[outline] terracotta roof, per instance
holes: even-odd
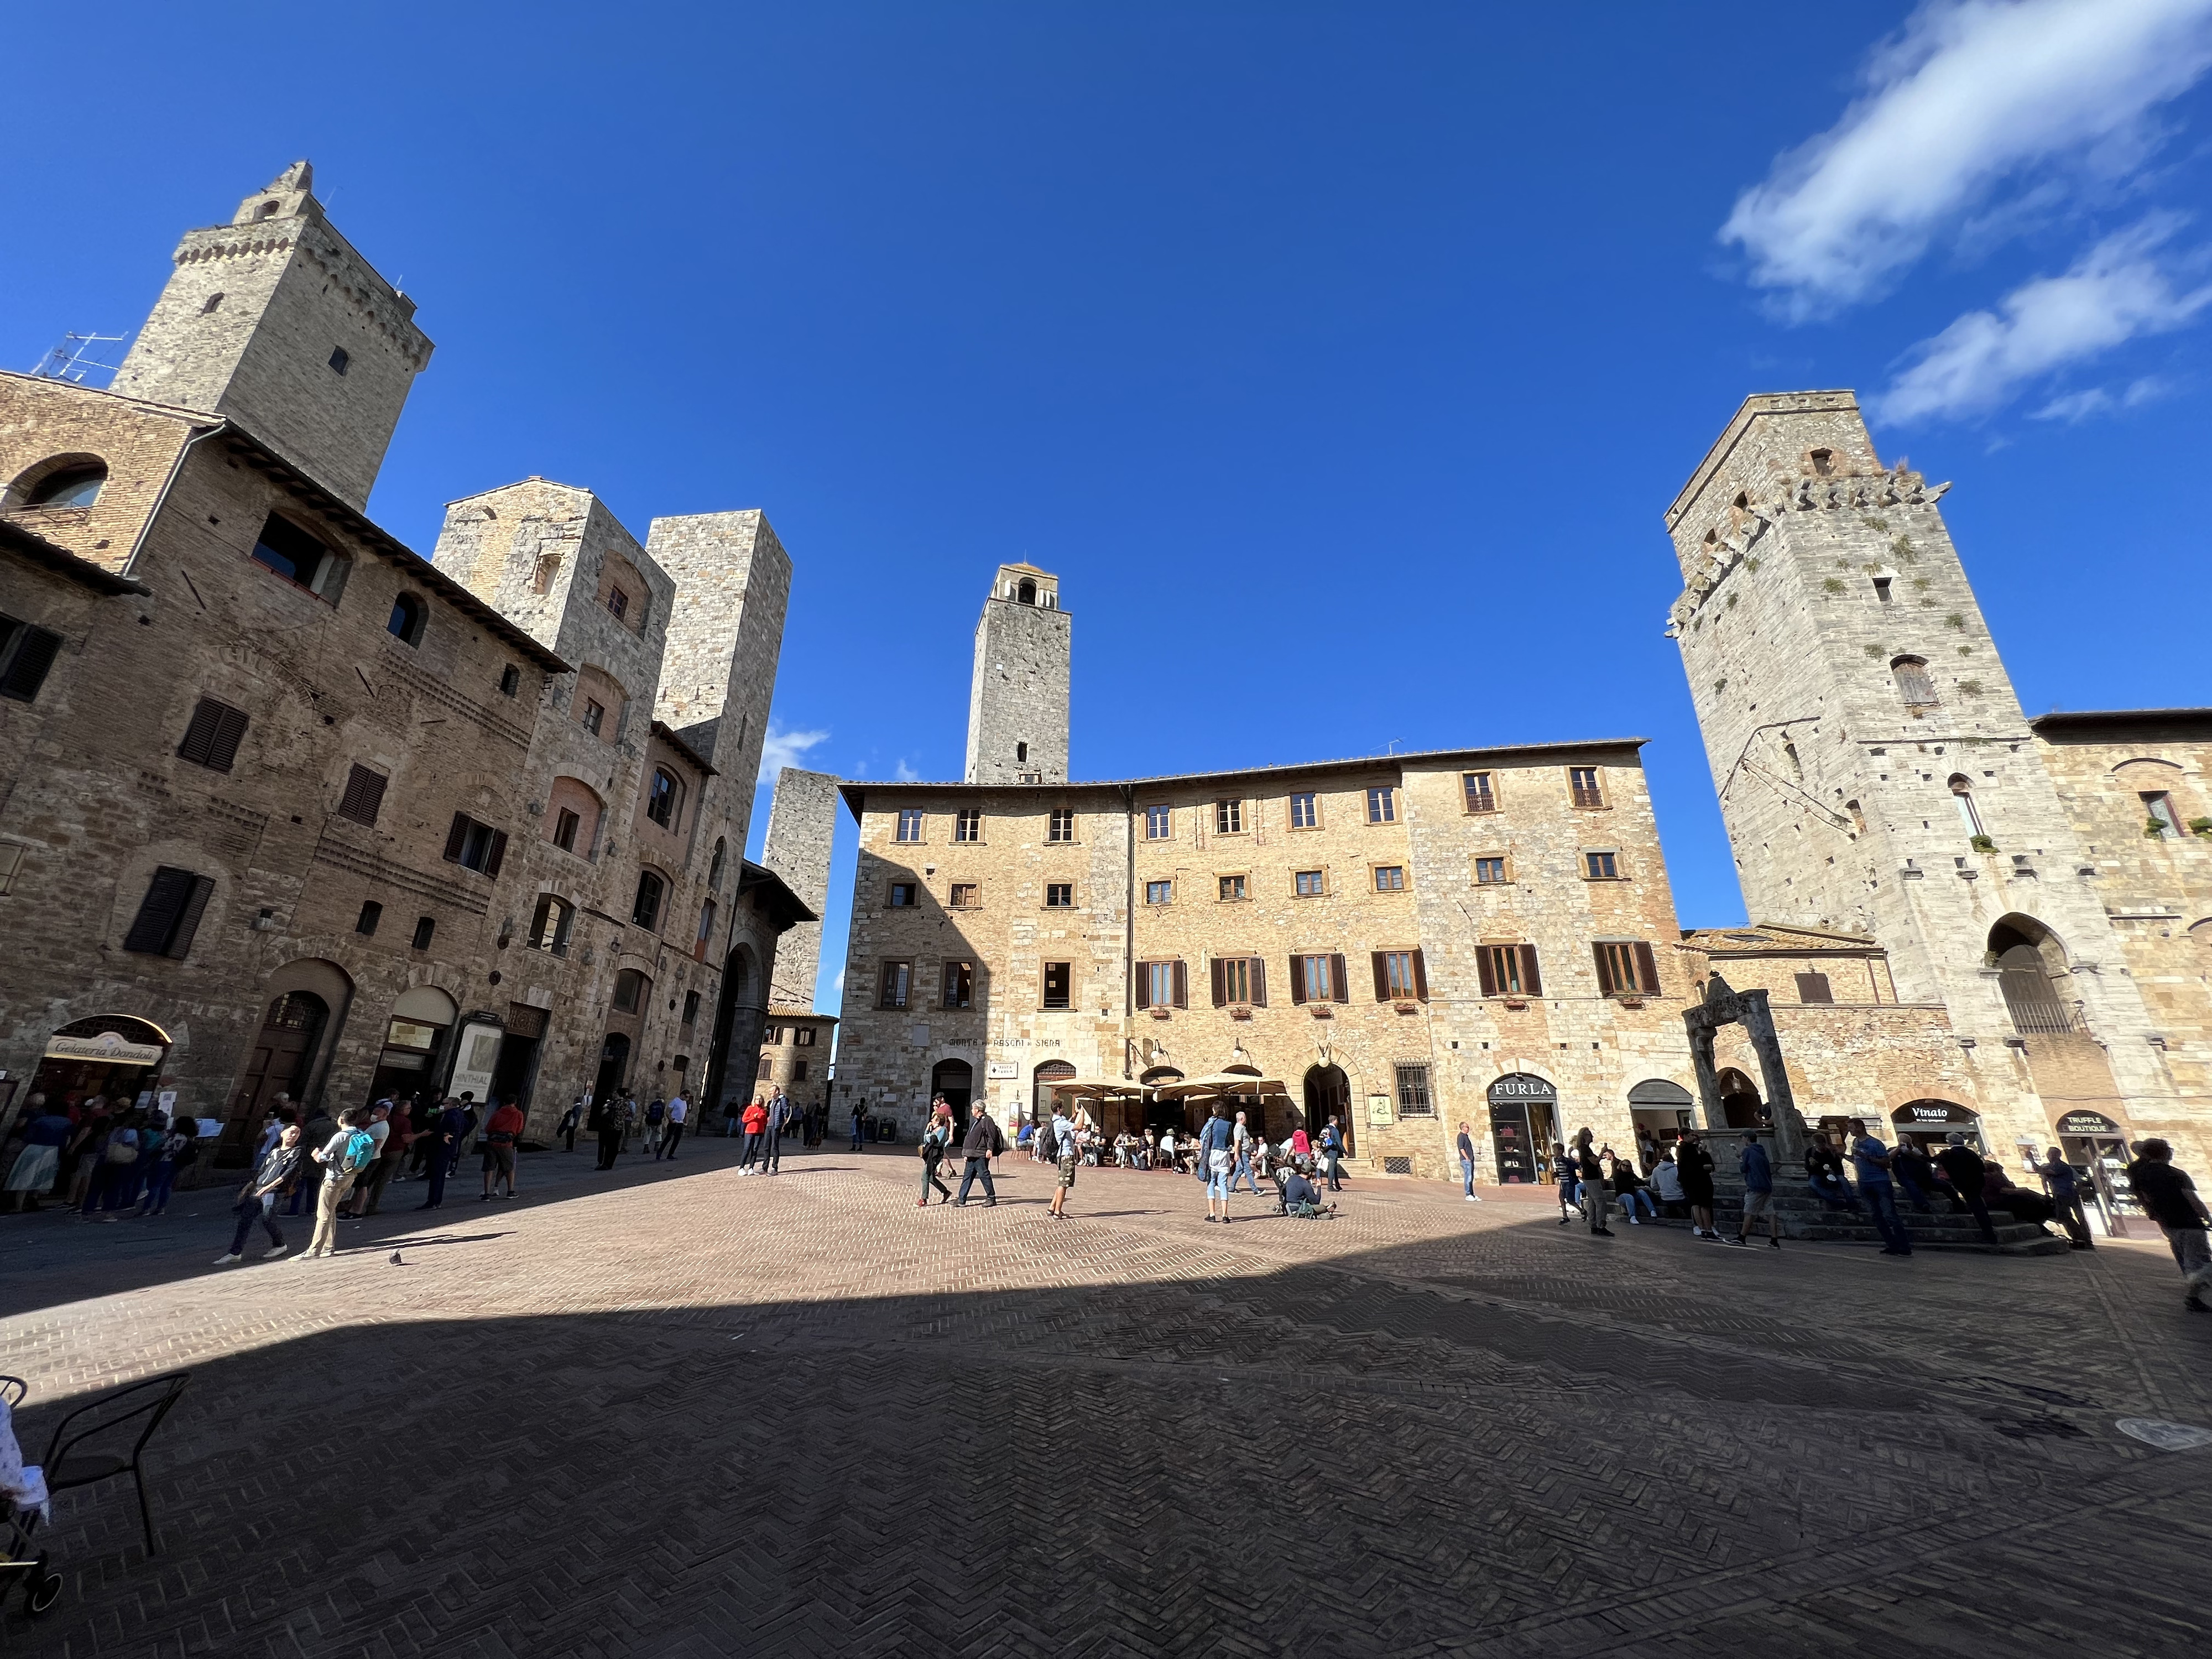
[[[1746,927],[1682,930],[1680,947],[1698,950],[1717,957],[1830,953],[1851,955],[1887,954],[1875,936],[1850,931],[1762,923]]]
[[[109,570],[49,541],[9,518],[0,516],[0,549],[108,596],[146,593],[150,591],[144,584]]]

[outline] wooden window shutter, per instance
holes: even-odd
[[[1592,945],[1601,995],[1610,995],[1619,988],[1614,982],[1608,957],[1607,946],[1601,942]]]
[[[199,700],[178,752],[185,760],[224,772],[232,769],[240,741],[248,724],[245,713],[209,697]]]
[[[1224,962],[1221,957],[1214,957],[1210,963],[1212,1006],[1218,1007],[1225,1006],[1226,999],[1224,985]]]
[[[1290,959],[1290,982],[1291,1000],[1294,1005],[1303,1005],[1307,1000],[1304,960],[1301,957],[1292,956]]]
[[[1267,1002],[1266,994],[1264,958],[1250,958],[1249,965],[1251,1005],[1255,1006],[1265,1006]]]
[[[1134,981],[1133,1006],[1140,1010],[1151,1006],[1149,1000],[1150,982],[1150,964],[1141,961],[1135,963],[1133,969]]]
[[[496,879],[501,872],[507,838],[507,832],[493,831],[483,872],[488,878]]]
[[[1173,964],[1173,1003],[1176,1008],[1187,1008],[1188,1005],[1187,965],[1184,961],[1178,959]]]
[[[372,827],[376,823],[388,781],[384,775],[356,763],[352,766],[345,789],[337,810],[339,815]]]
[[[195,875],[191,890],[185,902],[166,954],[173,959],[183,959],[188,955],[199,924],[215,885],[212,878]]]
[[[1478,948],[1477,959],[1481,994],[1486,997],[1498,995],[1498,988],[1493,959],[1493,946],[1484,945]]]
[[[447,861],[459,862],[465,844],[470,821],[465,814],[456,812],[453,817],[443,855]]]
[[[1341,954],[1332,954],[1329,958],[1330,965],[1332,1000],[1340,1003],[1348,1003],[1348,986],[1346,972],[1346,958]]]
[[[189,871],[166,866],[157,868],[124,943],[125,951],[160,955],[167,950],[179,915],[192,896],[198,878]]]
[[[1422,949],[1417,948],[1411,953],[1415,995],[1419,1000],[1427,1001],[1429,994],[1425,975],[1425,956]]]
[[[1638,941],[1634,947],[1640,991],[1656,994],[1661,989],[1655,954],[1650,944]]]
[[[1530,996],[1540,997],[1543,994],[1536,951],[1534,945],[1524,944],[1517,947],[1521,957],[1524,991]]]
[[[47,630],[22,624],[11,641],[4,629],[0,629],[0,696],[27,702],[34,700],[63,643],[60,636]]]
[[[1375,998],[1377,1002],[1390,1001],[1385,952],[1377,951],[1370,953]]]

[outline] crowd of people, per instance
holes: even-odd
[[[29,1095],[13,1132],[3,1192],[9,1211],[34,1211],[44,1207],[43,1199],[58,1199],[85,1221],[113,1222],[127,1218],[162,1215],[180,1177],[189,1182],[202,1157],[198,1120],[94,1094],[78,1103],[52,1103],[44,1092]]]

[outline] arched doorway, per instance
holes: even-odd
[[[52,1033],[29,1086],[14,1103],[19,1114],[32,1093],[44,1093],[49,1105],[58,1109],[68,1109],[95,1095],[129,1104],[143,1093],[157,1089],[170,1042],[167,1033],[148,1021],[128,1016],[101,1015],[70,1022]]]
[[[1632,1086],[1628,1097],[1632,1121],[1639,1132],[1639,1154],[1644,1151],[1643,1143],[1647,1137],[1653,1146],[1662,1148],[1678,1139],[1682,1128],[1694,1126],[1695,1099],[1688,1089],[1666,1079],[1645,1079]]]
[[[968,1061],[955,1059],[939,1061],[933,1069],[930,1086],[932,1103],[940,1095],[951,1107],[958,1133],[964,1135],[968,1123],[972,1096],[973,1068]]]
[[[1334,1115],[1345,1133],[1346,1152],[1352,1150],[1351,1133],[1350,1086],[1346,1073],[1334,1063],[1310,1068],[1304,1080],[1304,1125],[1310,1137],[1317,1138],[1320,1130]]]
[[[759,1062],[765,1023],[765,978],[758,970],[757,959],[750,945],[740,942],[726,954],[702,1086],[692,1109],[695,1125],[720,1115],[725,1103],[746,1097]]]
[[[299,1102],[330,1014],[328,1004],[313,991],[295,990],[280,994],[269,1003],[240,1081],[234,1092],[216,1161],[224,1167],[242,1167],[250,1159],[249,1149],[257,1143],[262,1121],[281,1092]]]
[[[1734,1129],[1757,1128],[1764,1126],[1763,1103],[1757,1087],[1742,1071],[1731,1067],[1720,1069],[1717,1080],[1725,1127]]]
[[[2051,930],[2030,918],[2013,915],[1994,925],[1989,937],[1989,961],[1998,969],[1999,987],[2014,1030],[2022,1036],[2071,1034],[2079,1028],[2072,1000],[2061,994],[2055,982],[2065,976],[2066,959],[2063,946]]]
[[[446,1045],[459,1012],[453,999],[435,986],[412,987],[394,1000],[367,1100],[387,1097],[404,1102],[420,1095],[435,1097]]]
[[[1077,1076],[1075,1066],[1062,1060],[1050,1060],[1040,1064],[1034,1068],[1030,1108],[1032,1121],[1042,1122],[1052,1115],[1053,1085]]]
[[[626,1033],[613,1031],[606,1034],[603,1045],[599,1070],[593,1085],[592,1097],[595,1103],[605,1102],[622,1088],[628,1069],[632,1042]]]

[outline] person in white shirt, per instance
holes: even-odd
[[[688,1117],[688,1100],[679,1093],[667,1103],[665,1118],[666,1128],[662,1147],[655,1153],[656,1162],[664,1158],[672,1160],[684,1133]]]

